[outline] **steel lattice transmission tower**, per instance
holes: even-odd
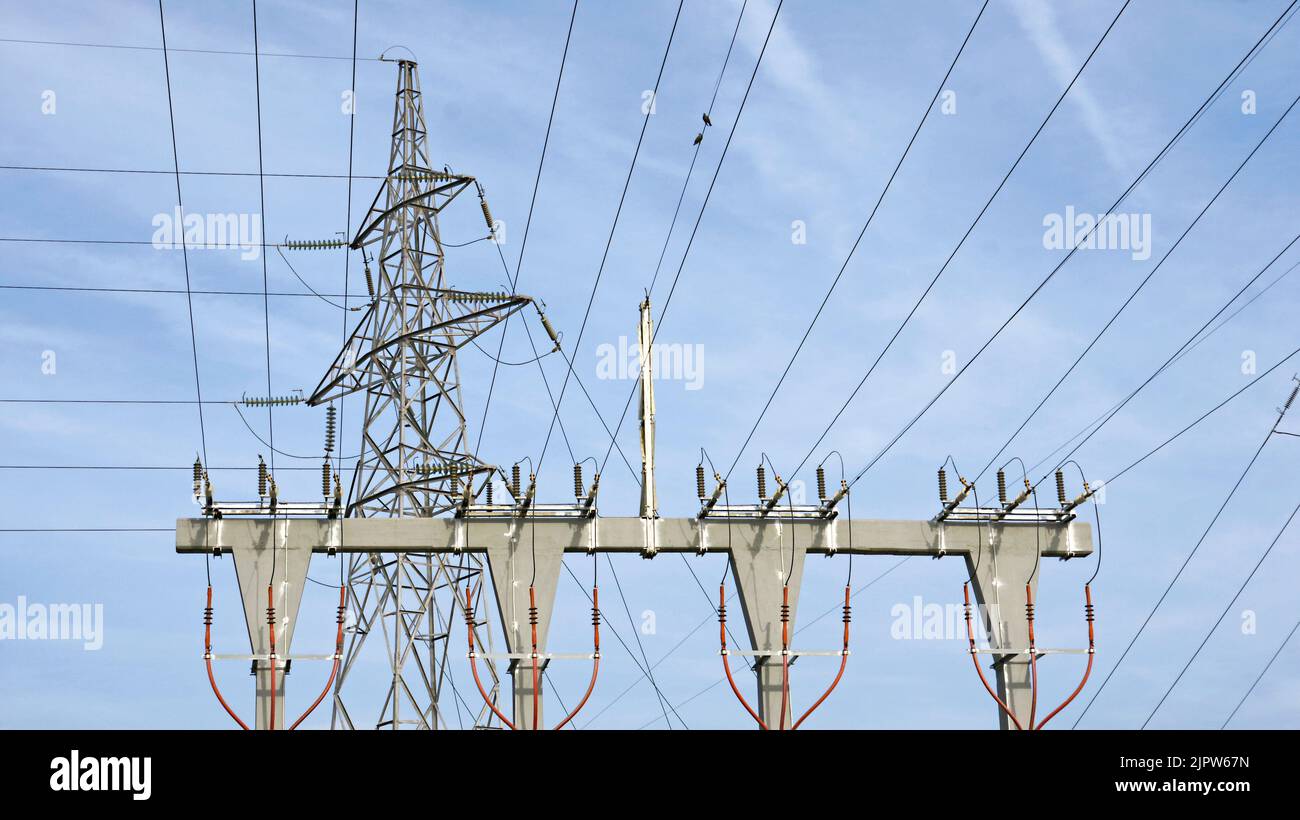
[[[429,158],[426,124],[416,62],[397,61],[398,77],[388,173],[349,247],[371,253],[376,267],[374,279],[366,262],[371,304],[308,402],[316,406],[357,392],[365,393],[360,455],[351,478],[347,515],[367,517],[432,517],[452,512],[479,493],[497,470],[470,453],[456,351],[533,300],[511,294],[448,290],[444,284],[444,255],[439,232],[439,213],[473,185],[491,230],[492,220],[475,178],[433,168]],[[355,708],[364,695],[348,680],[368,643],[379,633],[392,675],[378,712],[377,728],[437,728],[446,725],[438,705],[447,667],[446,638],[459,601],[456,586],[483,574],[480,558],[429,553],[360,554],[353,558],[348,576],[349,603],[354,625],[335,692],[333,727],[356,728],[348,704]]]

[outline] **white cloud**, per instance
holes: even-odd
[[[1013,0],[1012,7],[1021,26],[1063,88],[1071,81],[1082,61],[1066,41],[1057,22],[1056,16],[1051,4],[1040,0]],[[1068,99],[1078,108],[1085,127],[1100,147],[1108,164],[1120,175],[1127,174],[1129,165],[1119,139],[1115,136],[1101,107],[1087,87],[1087,80],[1082,77],[1071,90]]]

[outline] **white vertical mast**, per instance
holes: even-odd
[[[640,366],[640,436],[642,463],[642,490],[640,514],[642,518],[658,518],[654,468],[655,436],[655,412],[652,357],[653,324],[648,294],[640,307],[640,319],[638,327],[638,335]]]

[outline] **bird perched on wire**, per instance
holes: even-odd
[[[703,122],[706,129],[713,124],[707,112],[702,113]],[[697,134],[693,142],[693,145],[699,145],[703,139],[703,130]]]

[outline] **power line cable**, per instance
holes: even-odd
[[[284,255],[281,249],[277,247],[276,252],[298,281],[306,287],[311,294],[315,296],[320,300],[331,306],[344,311],[353,311],[361,309],[359,308],[350,308],[332,301],[328,298],[314,290],[308,282],[300,275],[289,261]],[[269,292],[264,291],[263,296],[269,298]],[[350,254],[345,254],[345,260],[350,259]],[[346,315],[343,320],[346,327]]]
[[[738,19],[727,54],[720,72],[718,81],[715,85],[713,99],[710,104],[708,113],[710,113],[717,96],[717,91],[720,86],[721,80],[734,45],[736,34],[738,31],[740,20]],[[682,193],[679,197],[677,208],[678,210],[674,212],[673,225],[675,225],[676,220],[686,188],[689,185],[690,175],[694,167],[694,159],[685,181],[684,180]],[[592,406],[610,438],[613,446],[616,446],[616,437],[609,429],[599,411],[595,406],[593,401]],[[639,480],[634,469],[620,448],[618,448],[620,455],[623,459],[634,479],[639,485]],[[512,292],[517,285],[518,273],[519,268],[517,264],[515,276],[511,277],[508,268],[506,271],[507,276],[511,279]],[[617,575],[616,569],[610,561],[610,570],[614,576],[615,582],[622,594],[621,584]],[[644,645],[641,643],[639,634],[634,633],[640,653],[645,660],[645,654]],[[554,407],[554,415],[552,421],[552,425],[559,416],[559,406],[552,396],[551,400]],[[532,206],[530,203],[529,217],[525,229],[525,247],[528,233],[528,227],[531,223],[532,210]],[[656,695],[660,701],[661,708],[664,708],[664,699],[656,683],[655,686]],[[567,374],[573,374],[573,364],[566,355],[565,359],[568,369]],[[579,385],[587,396],[590,402],[591,398],[580,378],[577,379]],[[673,227],[671,224],[670,227],[668,237],[665,241],[664,252],[666,252],[667,245],[671,238]],[[646,122],[643,122],[641,137],[644,137],[645,127],[648,123],[649,114],[647,112]],[[664,720],[671,729],[671,723],[668,719],[666,707],[664,710]],[[669,45],[665,52],[664,61],[666,62],[668,49],[670,51],[672,40],[672,35],[670,35]],[[613,232],[617,225],[618,216],[616,212],[615,225],[611,230],[610,240],[612,241]],[[536,199],[537,183],[535,183],[533,198],[534,204]],[[521,264],[523,256],[523,249],[521,248],[519,263]],[[663,66],[661,63],[659,78],[662,79]],[[558,98],[559,82],[557,78],[556,95]],[[547,138],[549,141],[550,125],[548,121]],[[695,155],[698,156],[699,143],[697,141]],[[539,161],[538,177],[540,181],[541,165]],[[627,189],[627,182],[625,185],[623,195],[625,198]],[[545,155],[545,150],[546,142],[544,142],[543,151],[543,162]],[[565,54],[567,54],[568,42],[566,38]],[[633,168],[635,167],[636,157],[634,154],[633,163]],[[658,79],[656,83],[655,93],[657,93],[658,87]],[[641,144],[639,139],[637,149],[638,153]],[[502,256],[502,260],[503,268],[505,265],[504,256]],[[630,184],[631,169],[630,168],[628,182]],[[554,102],[553,100],[552,113],[552,118],[554,113]],[[563,71],[563,60],[561,66],[561,78]],[[607,242],[606,253],[607,257],[609,247]],[[662,263],[663,254],[661,251],[660,263]],[[603,270],[604,260],[602,258],[601,269]],[[550,395],[549,384],[547,386],[548,396]],[[570,36],[572,29],[572,19],[570,25]],[[598,284],[600,272],[598,270],[597,279]],[[542,376],[545,382],[545,374],[543,370]],[[628,606],[624,597],[624,607]],[[650,675],[652,684],[654,683],[652,674]],[[561,423],[561,431],[564,432],[562,422]],[[620,211],[622,206],[622,200],[620,200]],[[744,6],[742,5],[742,15],[743,17]],[[676,20],[674,23],[674,32],[676,27]],[[590,302],[587,310],[590,311]],[[581,331],[579,335],[579,341],[581,338]],[[493,382],[495,382],[495,370],[494,375]],[[576,2],[574,9],[576,14]],[[682,7],[679,6],[679,14]],[[656,270],[656,277],[658,272],[658,267]],[[594,286],[593,288],[593,299],[594,297]],[[584,330],[585,328],[585,318],[584,320]],[[542,452],[545,453],[545,447]],[[504,341],[504,334],[502,342]],[[570,447],[571,456],[572,451]]]
[[[627,643],[620,635],[618,629],[614,628],[613,633],[616,639],[628,654],[634,664],[641,673],[641,677],[636,680],[648,679],[661,702],[666,703],[669,710],[678,721],[684,729],[689,729],[673,704],[663,693],[652,674],[648,674],[646,668],[642,666],[640,661]],[[591,596],[590,592],[575,575],[567,563],[562,563],[562,566],[584,596],[591,602]],[[635,622],[629,622],[629,628],[635,633]],[[588,728],[593,720],[588,720],[582,728]],[[656,716],[655,721],[660,720]]]
[[[140,294],[159,295],[200,295],[276,297],[306,297],[323,299],[327,301],[332,298],[366,298],[363,294],[322,293],[312,290],[301,292],[268,292],[256,291],[180,289],[78,286],[0,284],[0,290],[13,290],[67,292]]]
[[[854,485],[881,460],[897,443],[942,397],[980,357],[1022,311],[1053,278],[1056,274],[1096,232],[1099,222],[1088,232],[1011,313],[998,328],[944,386],[868,463],[848,484]],[[1281,24],[1288,13],[1300,0],[1293,0],[1283,12],[1183,125],[1110,206],[1103,212],[1112,213],[1150,173],[1156,164],[1160,162],[1236,75],[1276,28]],[[824,438],[865,382],[865,377],[850,395],[822,434]]]
[[[141,399],[102,399],[0,398],[0,403],[33,404],[93,404],[116,405],[191,405],[197,403],[191,400]],[[1211,336],[1277,285],[1300,266],[1299,261],[1290,266],[1234,311],[1173,356],[1167,367],[1180,361]],[[1125,404],[1123,400],[1104,412],[1042,459],[1031,467],[1031,472],[1095,427]],[[121,292],[152,292],[185,295],[187,291],[179,289],[127,289],[87,288],[86,290]],[[213,291],[191,290],[192,295],[221,294],[262,297],[261,291]],[[0,288],[72,290],[83,290],[79,288],[47,286],[26,286],[0,285]],[[1257,274],[1224,307],[1230,307],[1258,278]],[[315,297],[312,293],[283,293],[271,292],[270,296],[292,296]],[[227,405],[240,403],[224,400],[205,400],[204,405]],[[639,484],[639,477],[628,463],[632,478]],[[1261,272],[1266,272],[1281,254],[1280,252]],[[579,381],[590,404],[592,400],[583,383]],[[344,294],[324,294],[337,298],[344,298]],[[1287,245],[1288,249],[1300,236],[1298,236]],[[607,436],[611,432],[605,424]],[[352,293],[350,297],[363,298]],[[522,365],[530,362],[516,363]]]
[[[647,292],[647,298],[652,295],[677,223],[685,196],[692,178],[703,143],[704,136],[711,124],[711,118],[716,101],[738,34],[747,6],[748,0],[743,1],[728,47],[718,74],[709,104],[703,116],[704,125],[694,141],[692,154],[669,225]]]
[[[181,233],[181,244],[186,286],[188,320],[190,333],[196,397],[195,406],[198,413],[203,463],[208,464],[208,454],[206,446],[206,434],[200,376],[197,354],[197,340],[195,327],[187,244],[182,230]],[[171,87],[169,61],[167,51],[163,0],[159,0],[159,18],[168,106],[170,132],[173,154],[178,209],[182,214],[184,210],[179,169],[179,157],[177,145],[173,99]],[[210,558],[205,550],[205,571],[209,588],[211,587],[211,577]],[[198,468],[195,468],[196,493],[198,489]]]
[[[63,465],[41,464],[0,464],[0,470],[56,470],[79,471],[192,471],[192,466],[140,465]],[[224,467],[208,466],[203,468],[206,472],[225,471],[256,471],[259,467],[228,466]],[[282,466],[280,470],[305,471],[318,473],[319,469],[315,467]]]
[[[1213,415],[1282,366],[1300,354],[1299,346],[1243,386],[1203,413],[1189,424],[1147,452],[1100,485],[1110,485],[1152,456],[1156,454]],[[190,400],[147,400],[33,399],[0,399],[0,403],[65,404],[195,404]],[[122,467],[118,465],[0,464],[0,469],[139,470],[188,470],[188,467]],[[253,470],[257,467],[212,467],[208,470]],[[309,467],[282,467],[288,470],[317,470]],[[235,404],[235,402],[216,402],[209,400],[203,404]],[[1278,434],[1287,434],[1282,430],[1278,430]]]
[[[1176,355],[1170,364],[1175,364],[1184,358],[1281,281],[1300,266],[1300,262],[1296,262],[1274,279],[1257,293],[1204,334],[1198,337],[1195,342]],[[1031,473],[1100,423],[1113,411],[1121,405],[1117,404],[1109,408],[1031,467]]]
[[[359,0],[354,0],[351,65],[349,92],[352,96],[348,120],[348,152],[345,218],[345,241],[352,231],[352,206],[356,109],[356,86],[357,48],[359,25]],[[346,347],[349,336],[348,319],[348,310],[350,279],[350,253],[344,249],[343,303],[344,311],[341,318],[341,346]],[[339,441],[344,441],[345,424],[344,413],[347,404],[341,396],[331,402],[337,401]],[[338,694],[343,683],[341,677],[336,682],[335,695],[331,700],[331,726],[335,725],[339,708]],[[339,557],[339,587],[344,587],[346,583],[345,561]],[[340,469],[336,474],[336,483],[339,479],[338,472],[342,472],[344,458],[340,456],[338,462]],[[360,466],[360,452],[356,468]],[[342,544],[342,528],[340,528],[340,539]],[[459,701],[459,692],[455,694]],[[316,292],[308,286],[309,291]]]
[[[322,179],[346,179],[348,175],[320,173],[266,172],[260,175],[256,172],[220,171],[166,170],[72,166],[26,165],[8,164],[0,166],[0,170],[13,171],[46,172],[92,173],[136,175],[165,175],[170,176],[178,173],[182,176],[213,176],[289,178]],[[355,175],[354,179],[384,180],[384,175]]]
[[[678,284],[722,169],[754,84],[758,71],[761,66],[785,0],[779,0],[774,12],[727,138],[700,207],[680,260],[658,321],[648,345],[652,351],[654,340],[662,328],[662,323],[670,306]],[[619,432],[639,383],[639,379],[629,392],[622,413],[614,431],[616,436]],[[613,436],[602,461],[602,471],[613,450],[614,441]]]
[[[513,297],[517,292],[517,287],[540,185],[542,173],[547,153],[563,77],[578,7],[578,0],[574,0],[557,75],[549,114],[526,219],[520,252],[517,258],[514,275],[511,275],[499,242],[495,242],[503,267],[510,284],[510,292]],[[507,316],[504,322],[481,419],[475,449],[475,456],[480,451],[485,432],[488,413],[494,393],[507,330],[511,316]],[[539,368],[549,396],[550,390],[544,370],[539,362]],[[534,347],[535,360],[540,359]],[[533,341],[529,332],[530,346]],[[525,331],[529,330],[525,321]]]
[[[0,242],[23,243],[68,244],[113,245],[130,245],[155,247],[156,243],[151,240],[136,240],[65,238],[28,237],[0,237]],[[278,243],[246,243],[244,247],[260,249],[278,247]]]
[[[250,434],[260,443],[275,453],[286,457],[298,460],[314,460],[319,459],[320,455],[300,455],[288,452],[272,446],[268,441],[260,436],[244,416],[237,403],[232,403],[231,405]],[[335,457],[339,462],[354,460],[361,458],[360,454],[349,456],[342,455]]]
[[[682,272],[699,229],[702,219],[710,200],[721,170],[724,164],[737,128],[753,87],[754,82],[765,55],[778,19],[784,0],[778,0],[778,4],[773,14],[772,18],[741,100],[734,120],[702,202],[684,250],[663,308],[660,315],[661,322],[670,305]],[[624,420],[632,397],[635,393],[636,386],[634,383],[614,432],[610,437],[610,443],[601,462],[601,471],[603,471],[616,445],[616,435]],[[653,341],[659,330],[657,328],[648,345],[653,349]],[[570,361],[568,373],[574,372]],[[595,289],[593,285],[592,299],[594,299]],[[655,93],[657,93],[658,81],[656,81]],[[591,303],[589,300],[588,313],[590,312]],[[641,135],[644,136],[644,123]],[[662,64],[659,72],[662,76]],[[667,57],[667,51],[665,51],[665,62]],[[629,182],[631,174],[629,170]],[[671,47],[671,36],[669,45]],[[613,234],[611,229],[611,240]]]
[[[607,552],[605,556],[615,582],[616,588],[619,594],[627,618],[632,629],[647,677],[652,675],[652,670],[640,634],[640,630],[636,629],[627,599],[618,577],[611,557]],[[657,685],[653,688],[659,698],[665,724],[670,731],[672,728],[664,698]]]
[[[532,360],[536,365],[544,387],[549,402],[556,414],[554,418],[558,421],[560,432],[571,461],[578,462],[577,458],[562,418],[558,414],[558,406],[547,375],[541,360],[544,356],[539,353],[526,320],[523,325],[533,356]],[[496,374],[499,364],[494,364],[493,375],[484,409],[479,439],[476,445],[475,456],[477,456],[486,422],[487,410],[490,405],[496,381]],[[503,254],[498,244],[497,248],[500,259],[507,276],[510,274]],[[502,338],[502,345],[504,341],[505,330],[503,327]]]
[[[230,401],[218,400],[173,400],[151,399],[101,399],[41,398],[37,399],[27,398],[0,398],[0,403],[19,404],[80,404],[115,405],[226,405],[239,403]]]
[[[698,139],[695,143],[692,159],[687,171],[648,291],[652,292],[668,247],[699,155],[702,139]],[[730,41],[713,90],[711,99],[705,114],[706,131],[711,118],[721,84],[735,44],[740,26],[749,0],[745,0],[742,4]],[[611,447],[617,449],[628,469],[635,483],[640,486],[640,477],[617,443],[616,433],[610,430],[586,389],[580,377],[576,381],[583,391],[610,439]],[[573,368],[573,362],[559,350],[571,372]],[[527,234],[527,225],[525,231],[525,239]],[[599,468],[604,469],[603,462]]]
[[[1156,274],[1201,220],[1300,101],[1299,94],[1234,170],[1146,275],[1130,293],[1065,371],[988,461],[973,480],[978,481],[1006,450],[1066,380]]]
[[[743,1],[713,89],[711,98],[704,115],[704,127],[695,140],[691,160],[688,166],[661,250],[647,292],[647,297],[653,293],[659,275],[679,217],[682,205],[696,166],[705,133],[711,125],[713,112],[719,91],[734,48],[747,6],[748,0]],[[635,391],[635,385],[625,405],[616,430],[611,432],[600,413],[596,411],[611,442],[604,460],[599,466],[602,471],[613,449],[617,449],[629,469],[635,484],[640,487],[642,480],[617,443],[617,433],[624,421],[631,398]],[[586,389],[579,377],[578,383],[586,395]],[[566,362],[572,371],[573,363],[565,356]],[[706,591],[705,598],[711,600]]]
[[[1169,583],[1161,594],[1133,637],[1101,684],[1094,692],[1075,721],[1072,727],[1077,727],[1113,677],[1168,596],[1190,563],[1255,464],[1287,411],[1283,409],[1258,446],[1215,513]],[[1294,391],[1290,398],[1294,399]]]
[[[259,200],[263,223],[265,224],[265,190],[263,173],[262,127],[260,100],[260,61],[258,54],[257,1],[252,0],[252,12],[255,78],[255,88],[259,182]],[[272,380],[271,347],[269,325],[269,297],[265,296],[269,289],[269,279],[266,256],[263,252],[262,257],[263,278],[266,385],[268,397],[273,395]],[[268,435],[271,449],[270,458],[270,470],[274,477],[275,465],[273,403],[267,402],[268,422]]]
[[[0,43],[15,44],[124,50],[149,51],[162,51],[159,47],[119,44],[43,40],[35,39],[0,38]],[[325,60],[357,60],[355,56],[311,54],[307,53],[264,52],[259,56],[266,57]],[[171,48],[170,52],[218,55],[245,56],[257,56],[256,52],[232,50],[184,48]],[[380,62],[379,58],[363,57],[359,60],[370,62]]]
[[[1036,141],[1096,53],[1107,38],[1128,5],[1126,0],[1083,63],[1001,180],[943,264],[914,303],[909,311],[865,373],[863,377],[793,472],[797,473],[813,456],[831,429],[848,407],[913,317],[981,220],[1032,146]],[[748,439],[738,454],[732,468],[739,460],[748,444]],[[775,389],[767,402],[769,406],[776,393]],[[811,332],[811,323],[806,334]],[[794,361],[793,357],[786,371]]]
[[[1156,378],[1173,364],[1182,353],[1189,349],[1196,338],[1208,327],[1268,269],[1300,239],[1299,233],[1280,251],[1250,280],[1194,333],[1145,380],[1132,391],[1118,404],[1076,444],[1070,449],[1058,464],[1070,459],[1081,448],[1124,407]],[[1041,484],[1055,470],[1046,472],[1034,485]]]
[[[580,347],[608,257],[639,156],[649,122],[653,112],[667,60],[673,43],[685,0],[679,2],[649,101],[646,106],[641,128],[598,268],[594,279],[589,298],[574,346],[575,356]],[[557,402],[537,463],[538,474],[544,461],[555,424],[562,406],[573,370],[570,366],[566,371]]]
[[[1242,387],[1235,391],[1222,401],[1155,447],[1102,483],[1102,486],[1108,486],[1125,474],[1201,423],[1269,375],[1274,371],[1300,353],[1300,348],[1296,348],[1265,371]]]
[[[1297,503],[1281,528],[1241,584],[1237,591],[1211,627],[1199,645],[1143,723],[1140,729],[1145,729],[1204,648],[1219,626],[1245,590],[1248,585],[1300,510],[1300,503]]]
[[[727,471],[726,478],[730,477],[743,455],[776,396],[782,387],[796,360],[811,334],[816,324],[847,269],[865,235],[893,184],[899,172],[915,143],[924,125],[928,120],[937,100],[948,82],[960,58],[971,39],[981,18],[988,5],[988,0],[985,0],[971,24],[956,53],[947,68],[944,75],[941,79],[906,145],[870,211],[861,229],[838,271],[832,281],[813,316],[775,385],[761,409],[759,414],[742,444],[732,464]],[[985,211],[1006,181],[1006,180],[1019,164],[1020,160],[1028,150],[1029,146],[1033,144],[1033,140],[1031,140],[1006,176],[985,207]],[[1046,124],[1046,119],[1035,134],[1034,140]],[[902,326],[895,332],[894,339],[902,331]],[[910,312],[907,320],[911,318]],[[1060,105],[1059,99],[1056,106]],[[1054,105],[1052,112],[1056,109]],[[980,216],[984,215],[982,210]],[[892,344],[893,338],[889,342]],[[903,324],[906,325],[907,319]],[[1066,91],[1068,94],[1069,87]],[[1050,120],[1050,112],[1048,117]]]
[[[540,156],[524,230],[524,234],[519,255],[517,259],[514,274],[512,275],[501,248],[500,243],[496,243],[497,250],[505,275],[509,281],[511,294],[516,293],[522,264],[525,253],[532,220],[538,195],[542,173],[548,148],[558,101],[558,96],[561,86],[570,45],[578,6],[577,0],[575,0],[572,9],[559,69],[556,81],[542,149]],[[558,422],[560,429],[571,459],[576,461],[575,454],[561,418],[559,404],[551,390],[548,378],[540,361],[542,357],[538,352],[529,327],[525,321],[524,328],[534,355],[533,361],[536,363],[554,413],[551,423],[553,427]],[[505,336],[509,321],[508,316],[503,326],[502,334],[499,341],[498,352],[494,360],[494,365],[487,398],[485,402],[476,449],[476,454],[481,446],[486,426],[486,420],[493,396],[498,374],[498,368],[502,362],[500,358],[504,345]],[[578,382],[601,423],[608,433],[608,427],[579,377]],[[655,688],[657,696],[664,711],[665,722],[668,722],[666,702],[656,684]],[[616,570],[611,564],[610,568],[616,584],[622,596],[621,584]],[[633,630],[643,658],[645,653],[638,634]],[[620,449],[620,454],[634,476],[635,472]],[[568,366],[568,372],[572,373],[572,364],[567,357],[564,357]],[[625,186],[624,195],[627,191]],[[681,9],[679,4],[679,15]],[[624,604],[626,608],[626,598]],[[671,727],[671,722],[667,724]],[[669,45],[671,46],[671,37]]]
[[[1259,684],[1300,627],[1300,620],[1294,625],[1246,692],[1219,728],[1224,729],[1233,719],[1237,713],[1253,693]]]
[[[706,624],[712,621],[716,623],[716,606],[713,612],[697,624],[671,648],[652,665],[652,669],[658,667],[678,650],[693,635]],[[910,559],[910,556],[902,559],[855,590],[854,596],[862,593],[893,572]],[[622,699],[642,678],[638,678],[631,683],[617,696],[585,724],[584,728],[588,727],[602,714]],[[795,630],[795,634],[821,620],[832,612],[841,610],[842,606],[838,605],[827,610]],[[722,682],[720,679],[695,695],[681,702],[679,706],[685,705]],[[737,593],[733,591],[728,598],[729,602]],[[647,728],[648,723],[639,728]]]

